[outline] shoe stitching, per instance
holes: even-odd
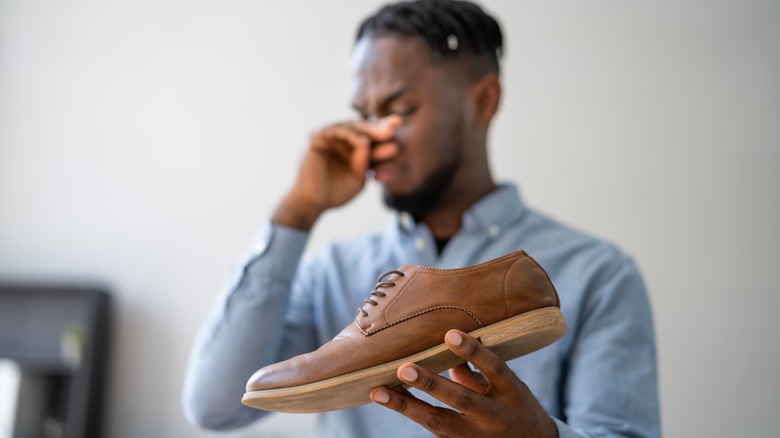
[[[516,262],[529,256],[523,250],[519,250],[516,252],[510,253],[501,257],[478,265],[449,269],[439,269],[426,266],[415,266],[419,272],[424,272],[429,274],[445,276],[454,275],[487,269],[513,258],[517,258]]]
[[[387,314],[393,307],[394,303],[402,296],[407,286],[412,283],[412,281],[417,275],[421,271],[415,270],[409,274],[407,279],[397,292],[391,299],[384,308],[382,315],[385,322],[389,324]]]
[[[378,332],[425,314],[438,310],[450,309],[459,310],[469,315],[478,323],[480,328],[485,326],[475,313],[468,309],[459,306],[449,305],[439,306],[431,308],[412,314],[392,323],[388,323],[388,324],[375,330],[369,331],[364,329],[360,323],[356,315],[355,321],[361,332],[365,335],[372,335]]]

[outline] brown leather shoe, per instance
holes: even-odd
[[[397,366],[407,362],[414,362],[437,374],[462,363],[463,359],[451,353],[443,342],[445,333],[451,329],[460,329],[476,337],[505,361],[531,352],[557,341],[566,331],[557,293],[549,278],[542,268],[523,251],[517,251],[485,263],[469,267],[447,270],[407,265],[382,275],[363,307],[359,308],[355,321],[344,329],[333,339],[316,350],[260,369],[249,379],[242,402],[249,406],[265,410],[302,413],[327,411],[351,407],[370,402],[369,391],[378,386],[396,386],[401,384],[396,375]]]

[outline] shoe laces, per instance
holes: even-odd
[[[365,299],[363,303],[377,306],[379,303],[371,297],[385,297],[386,293],[378,289],[392,286],[393,287],[397,284],[392,281],[387,281],[386,278],[393,274],[403,277],[405,275],[403,272],[396,270],[392,270],[383,273],[378,277],[377,282],[370,294],[369,298]],[[358,307],[358,312],[361,313],[363,317],[367,317],[369,313],[361,307]]]

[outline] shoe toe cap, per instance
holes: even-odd
[[[306,383],[307,374],[312,368],[307,355],[302,355],[294,358],[267,366],[256,371],[248,380],[246,387],[247,392],[284,388],[300,385]]]

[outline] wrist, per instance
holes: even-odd
[[[313,227],[317,220],[324,210],[316,207],[312,207],[312,204],[298,200],[293,195],[287,195],[278,205],[271,217],[271,222],[277,225],[281,225],[302,230],[309,231]]]

